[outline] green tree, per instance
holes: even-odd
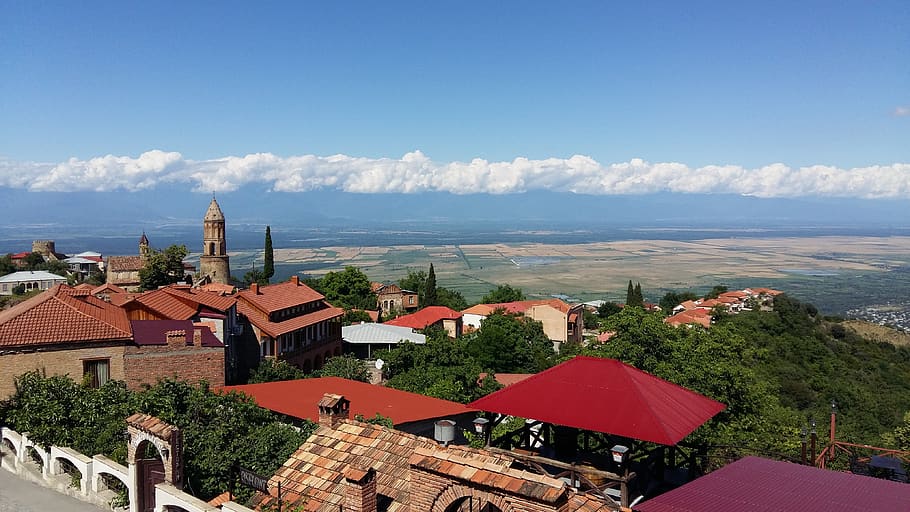
[[[634,286],[631,279],[629,280],[625,305],[631,305],[635,303],[635,295]]]
[[[597,313],[600,318],[604,319],[608,318],[613,315],[622,311],[622,307],[614,302],[603,302],[598,308]]]
[[[12,261],[12,257],[10,253],[0,257],[0,276],[9,274],[15,272],[17,269],[15,265]]]
[[[424,301],[421,305],[424,307],[429,306],[437,305],[437,301],[438,297],[435,271],[432,263],[430,263],[429,269],[425,286]]]
[[[337,307],[349,309],[374,309],[377,303],[377,299],[371,288],[370,280],[361,270],[353,266],[347,266],[342,272],[328,272],[320,281],[320,290],[331,304]]]
[[[69,266],[62,261],[56,260],[50,260],[52,261],[43,262],[35,266],[34,270],[41,270],[65,277],[69,277],[70,275]]]
[[[481,303],[486,304],[499,304],[527,300],[522,290],[516,287],[514,288],[508,284],[500,284],[481,298]]]
[[[274,359],[263,359],[256,368],[252,370],[248,383],[259,383],[281,381],[301,379],[305,377],[303,371],[284,360]]]
[[[491,391],[491,387],[478,386],[477,382],[482,367],[466,352],[464,344],[460,341],[447,339],[444,334],[435,336],[431,331],[427,336],[426,344],[419,345],[408,342],[400,343],[382,358],[387,362],[382,371],[388,387],[462,403],[470,402]]]
[[[424,292],[426,288],[426,282],[428,277],[426,272],[422,270],[418,271],[409,270],[406,277],[399,280],[398,284],[403,289],[418,293],[418,300],[421,305],[423,305],[425,300],[425,296]]]
[[[634,290],[634,295],[635,301],[634,305],[644,307],[644,299],[640,283],[636,283]]]
[[[33,270],[37,269],[38,265],[42,265],[45,261],[43,257],[40,253],[36,252],[32,252],[25,256],[24,261],[26,270]]]
[[[265,233],[264,254],[263,275],[267,281],[273,277],[275,272],[273,246],[270,231],[270,226],[267,225]]]
[[[250,271],[244,274],[243,281],[244,285],[248,286],[253,283],[256,283],[260,285],[265,285],[269,284],[269,280],[266,276],[264,272],[253,268]]]
[[[346,326],[349,325],[358,324],[362,322],[372,322],[370,315],[366,311],[362,310],[346,309],[342,318],[342,324]]]
[[[370,373],[366,366],[365,362],[349,354],[329,358],[321,369],[314,373],[320,377],[327,377],[331,376],[369,383],[370,381]]]
[[[597,329],[599,326],[599,318],[597,314],[591,311],[585,310],[583,314],[584,329]]]
[[[172,245],[162,251],[152,250],[144,267],[139,271],[140,287],[145,290],[150,290],[182,281],[185,277],[183,263],[188,253],[185,245]]]
[[[457,311],[465,310],[468,306],[467,302],[460,292],[442,287],[437,287],[437,305],[444,306]]]
[[[485,318],[478,330],[465,338],[466,350],[484,370],[500,373],[536,373],[550,367],[554,362],[555,356],[552,343],[545,334],[541,323],[527,318],[507,314],[497,311]]]

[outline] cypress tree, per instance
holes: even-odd
[[[629,280],[626,299],[625,303],[627,306],[634,305],[635,301],[635,296],[633,284],[631,280]]]
[[[423,306],[429,306],[436,305],[437,299],[437,291],[436,278],[433,264],[431,262],[429,269],[425,285],[424,300]]]
[[[275,271],[274,266],[274,258],[272,242],[270,231],[270,226],[267,225],[265,234],[264,257],[263,276],[267,281],[273,276]]]
[[[641,287],[640,282],[636,284],[634,291],[634,301],[635,301],[633,305],[641,307],[644,307],[644,301]]]

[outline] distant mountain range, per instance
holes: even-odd
[[[608,196],[536,191],[503,195],[432,193],[410,194],[359,194],[325,190],[302,193],[281,193],[249,188],[216,197],[227,217],[229,243],[233,248],[260,247],[263,227],[270,223],[278,246],[292,246],[302,237],[319,239],[328,235],[355,243],[371,233],[382,233],[385,240],[400,232],[398,243],[406,243],[409,236],[424,244],[452,235],[459,239],[483,233],[483,240],[495,240],[499,233],[505,241],[536,236],[576,234],[581,242],[586,232],[597,238],[638,238],[645,232],[647,238],[676,238],[691,230],[703,235],[721,229],[719,236],[756,236],[794,231],[802,236],[817,234],[910,234],[910,201],[817,198],[773,199],[727,195],[700,195],[668,194]],[[210,197],[184,189],[159,187],[145,192],[28,192],[0,187],[4,223],[0,230],[0,253],[21,249],[23,241],[38,238],[71,239],[76,247],[106,245],[108,251],[121,247],[131,250],[142,231],[148,232],[154,244],[187,243],[193,250]],[[76,252],[58,243],[58,249]]]

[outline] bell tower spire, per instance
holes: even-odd
[[[230,278],[229,258],[226,250],[225,217],[214,195],[203,219],[203,253],[200,259],[200,273],[202,277],[209,276],[212,282],[229,284]]]

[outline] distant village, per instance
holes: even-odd
[[[894,492],[885,479],[858,484],[848,475],[750,456],[696,480],[692,464],[697,454],[677,444],[726,405],[614,360],[577,357],[534,375],[496,374],[500,390],[467,405],[383,387],[383,354],[399,344],[427,344],[427,331],[442,332],[452,340],[481,329],[491,315],[508,315],[538,322],[556,353],[565,345],[607,344],[616,333],[586,325],[586,317],[613,306],[603,301],[571,304],[556,298],[477,304],[459,311],[438,304],[421,304],[421,294],[392,283],[370,283],[377,302],[356,321],[296,275],[279,283],[253,282],[241,289],[232,277],[225,231],[226,217],[214,198],[203,216],[199,268],[180,262],[187,278],[153,289],[142,289],[142,274],[156,254],[145,232],[139,237],[137,255],[105,257],[88,251],[67,257],[49,240],[35,241],[30,251],[8,255],[9,272],[0,278],[0,296],[29,296],[0,313],[0,401],[16,394],[16,376],[28,370],[68,376],[91,388],[122,380],[130,390],[141,390],[165,378],[208,383],[212,388],[245,393],[260,406],[293,421],[314,421],[320,427],[274,475],[245,477],[258,494],[247,506],[269,511],[286,503],[286,510],[348,510],[359,512],[423,510],[445,512],[637,510],[643,512],[696,510],[712,496],[747,492],[760,476],[770,488],[798,479],[806,485],[824,486],[840,501],[847,487],[864,487],[863,495]],[[44,447],[39,470],[47,480],[60,472],[60,459],[81,470],[76,493],[86,500],[100,500],[101,472],[121,480],[129,490],[129,510],[250,510],[227,491],[206,504],[181,489],[181,438],[174,427],[155,417],[138,414],[125,419],[129,442],[128,468],[91,454],[70,453],[62,447]],[[664,322],[680,329],[711,329],[717,316],[771,310],[781,290],[749,288],[741,290],[718,290],[707,297],[687,297],[667,310]],[[355,358],[370,371],[369,383],[328,376],[248,385],[249,376],[265,361],[282,361],[309,375],[341,355]],[[27,454],[38,448],[25,433],[3,428],[3,462],[20,474],[35,470]],[[489,446],[491,428],[512,417],[527,418],[511,450]],[[136,450],[148,444],[157,448],[163,468],[153,482]],[[613,411],[584,403],[598,398],[597,392],[630,396]],[[581,460],[576,444],[583,430],[585,446],[601,443],[600,458]],[[671,473],[679,490],[641,500]],[[660,304],[646,303],[630,281],[630,299],[647,311],[661,311]],[[392,418],[391,427],[361,421],[378,415]],[[637,449],[635,471],[628,457]],[[645,470],[660,478],[647,481]]]

